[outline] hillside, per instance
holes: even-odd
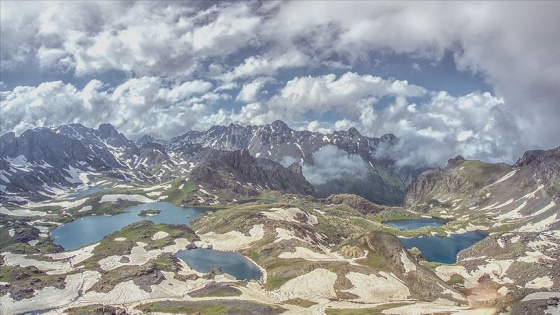
[[[460,253],[456,266],[440,266],[435,270],[445,281],[455,277],[462,279],[458,286],[471,293],[470,305],[486,306],[491,305],[509,306],[516,312],[523,312],[516,303],[525,296],[543,291],[560,291],[560,266],[556,257],[560,257],[560,210],[558,190],[560,183],[560,147],[546,151],[528,151],[513,166],[464,160],[461,156],[451,159],[445,168],[423,172],[409,187],[406,199],[407,205],[418,211],[451,219],[450,223],[464,230],[481,229],[491,232],[490,236]],[[524,302],[518,305],[542,305],[547,302],[537,299],[531,303]],[[531,314],[544,314],[533,310]]]

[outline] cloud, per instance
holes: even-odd
[[[527,142],[518,142],[518,146],[512,150],[516,156],[529,147],[557,147],[559,130],[557,120],[560,114],[558,81],[560,83],[560,36],[557,31],[560,6],[557,2],[518,3],[508,4],[497,2],[436,2],[424,3],[402,2],[356,2],[332,3],[319,6],[311,2],[289,2],[282,6],[277,14],[268,23],[270,35],[285,43],[303,49],[297,44],[308,39],[315,47],[321,47],[320,54],[325,58],[334,55],[349,59],[354,67],[378,54],[406,54],[438,62],[447,51],[452,53],[458,69],[482,75],[494,88],[494,94],[503,99],[509,113],[504,125],[511,124],[514,130],[502,130],[507,134],[522,130]],[[315,38],[312,30],[321,30],[328,33]],[[509,146],[514,144],[500,143]]]
[[[2,3],[2,12],[15,12],[13,16],[2,15],[3,24],[2,31],[3,46],[12,47],[1,57],[4,65],[16,68],[30,58],[35,58],[42,68],[71,68],[79,75],[115,70],[134,73],[141,75],[184,76],[194,72],[206,58],[231,54],[249,45],[256,28],[260,22],[260,17],[253,14],[251,7],[243,3],[213,6],[205,9],[193,7],[198,4],[151,2],[91,2],[53,3],[37,5],[39,9],[29,9],[28,5],[17,3]],[[4,30],[4,24],[10,25]]]
[[[504,161],[512,163],[517,156],[516,148],[520,147],[522,143],[527,141],[521,128],[515,124],[511,111],[506,105],[503,98],[496,97],[488,93],[476,93],[455,97],[444,92],[432,93],[430,100],[420,106],[414,106],[415,111],[409,111],[410,105],[405,101],[396,102],[383,111],[379,113],[378,124],[374,126],[374,133],[385,130],[390,130],[401,139],[396,147],[382,147],[375,154],[379,157],[389,157],[397,160],[399,165],[423,165],[433,167],[443,166],[447,159],[461,153],[467,159],[480,159],[496,162]]]
[[[77,75],[85,81],[96,78],[80,91],[78,83],[48,82],[17,87],[4,81],[10,92],[3,87],[1,131],[70,122],[82,122],[92,125],[108,121],[120,126],[131,136],[146,132],[169,136],[188,128],[203,128],[213,124],[234,122],[256,124],[282,119],[297,125],[307,124],[313,130],[324,131],[356,126],[365,134],[378,136],[389,131],[401,137],[403,163],[422,160],[428,164],[439,164],[458,153],[474,158],[512,161],[526,149],[558,146],[560,88],[560,36],[558,31],[559,2],[430,2],[426,3],[358,1],[316,3],[311,1],[202,3],[198,2],[36,2],[32,5],[15,1],[4,1],[0,3],[2,46],[0,60],[3,78],[16,75],[33,78]],[[480,75],[493,89],[489,94],[479,91],[453,96],[437,91],[430,91],[406,81],[366,73],[379,56],[403,56],[437,64],[446,53],[451,54],[458,70]],[[101,76],[113,72],[131,78],[110,87]],[[262,94],[261,77],[272,77],[280,90],[267,89],[271,96]],[[234,97],[246,104],[239,108],[217,108],[219,102]],[[410,65],[415,72],[427,70],[418,63]],[[381,98],[393,103],[385,108],[379,108]]]
[[[313,165],[303,165],[303,173],[307,180],[314,185],[321,185],[326,183],[329,181],[343,178],[343,176],[350,175],[356,178],[362,178],[367,172],[368,167],[367,165],[360,156],[350,154],[332,145],[328,145],[313,153]]]
[[[306,65],[309,61],[309,58],[304,54],[296,50],[288,51],[281,54],[273,53],[268,56],[262,56],[258,55],[249,57],[231,71],[220,75],[218,79],[225,81],[230,81],[242,78],[250,78],[258,76],[272,76],[280,69],[294,68]]]
[[[259,96],[261,89],[269,82],[273,80],[270,78],[262,77],[254,80],[250,82],[244,84],[239,93],[236,100],[243,102],[248,103],[256,102]]]
[[[365,124],[375,118],[372,107],[384,96],[421,96],[427,92],[424,88],[410,84],[406,81],[386,79],[370,75],[360,75],[354,72],[347,72],[337,78],[335,74],[331,74],[320,76],[297,77],[287,82],[278,94],[270,98],[269,105],[270,109],[277,112],[284,112],[288,111],[295,117],[302,116],[308,111],[321,115],[331,111],[343,115],[349,119],[359,119]]]
[[[189,127],[197,124],[199,117],[211,114],[213,104],[228,99],[230,95],[211,92],[212,84],[201,80],[187,81],[179,84],[169,85],[158,77],[143,77],[129,80],[113,89],[99,80],[92,80],[81,90],[70,84],[59,81],[43,83],[36,87],[22,86],[10,91],[0,92],[0,107],[2,115],[1,126],[2,133],[12,130],[19,134],[26,129],[41,126],[51,126],[70,123],[80,123],[94,128],[101,122],[109,122],[133,139],[148,133],[167,138],[188,131]]]

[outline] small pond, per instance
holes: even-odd
[[[400,240],[407,249],[414,247],[416,247],[420,250],[427,261],[440,262],[440,263],[451,264],[456,262],[457,255],[460,251],[473,245],[487,236],[487,233],[480,231],[474,231],[461,234],[454,234],[447,237],[433,236],[428,237],[404,238],[400,238]]]
[[[154,202],[125,208],[126,213],[110,216],[90,216],[78,219],[74,221],[61,226],[55,229],[51,232],[51,236],[55,239],[54,243],[62,246],[67,250],[71,250],[76,249],[85,245],[100,241],[104,237],[132,223],[147,219],[155,223],[176,224],[190,224],[190,221],[199,217],[204,210],[192,208],[184,208],[178,207],[168,202]],[[147,217],[143,217],[138,215],[140,211],[150,209],[162,211],[159,215]]]
[[[412,230],[424,227],[431,226],[435,227],[444,225],[446,222],[446,220],[438,218],[422,218],[418,219],[413,219],[393,220],[383,221],[382,223],[400,230]]]
[[[240,280],[258,280],[261,278],[262,274],[258,267],[256,266],[249,260],[238,252],[225,252],[206,249],[198,248],[196,249],[186,250],[176,254],[176,256],[186,262],[190,267],[199,272],[207,272],[218,267],[224,272],[229,274]]]

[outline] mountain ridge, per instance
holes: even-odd
[[[45,200],[79,184],[88,184],[83,181],[69,181],[61,179],[68,174],[59,170],[72,166],[85,176],[100,172],[105,173],[109,176],[137,181],[161,182],[181,176],[186,176],[197,164],[218,158],[228,151],[246,149],[255,158],[265,158],[287,165],[297,161],[304,166],[303,174],[311,169],[304,167],[321,163],[313,157],[315,153],[328,146],[333,146],[341,153],[339,158],[357,158],[364,161],[361,172],[366,175],[360,185],[347,185],[353,176],[343,170],[340,178],[327,178],[327,182],[314,185],[319,195],[327,196],[333,193],[357,193],[374,202],[394,205],[402,203],[407,180],[411,177],[407,172],[403,173],[394,167],[394,161],[376,158],[374,153],[379,144],[394,145],[398,139],[391,133],[375,139],[363,136],[354,127],[346,131],[336,131],[330,134],[306,131],[295,131],[279,119],[269,124],[258,126],[244,126],[233,124],[226,126],[214,126],[205,131],[191,131],[167,141],[146,136],[136,143],[130,140],[110,124],[102,124],[96,129],[77,124],[64,125],[55,127],[30,129],[18,137],[13,133],[8,133],[1,137],[2,149],[0,156],[2,198],[12,198],[6,195],[26,192],[26,197],[35,200]],[[23,167],[19,164],[18,156],[44,155],[47,151],[59,157],[48,159],[46,167],[40,160],[26,159],[34,174],[52,173],[55,179],[50,180],[45,176],[36,175],[40,181],[21,183],[25,174],[13,174],[12,170]],[[8,145],[21,139],[47,137],[53,138],[48,147],[26,145],[26,153],[8,150]],[[54,162],[78,152],[84,157],[52,167]],[[60,143],[71,143],[80,148],[71,152],[61,147]]]

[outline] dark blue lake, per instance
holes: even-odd
[[[487,233],[480,231],[474,231],[461,234],[456,234],[446,237],[435,236],[412,238],[399,238],[403,245],[408,249],[416,247],[420,250],[427,261],[430,261],[451,264],[456,262],[457,255],[460,251],[473,245],[487,236]]]
[[[238,252],[225,252],[198,248],[196,249],[186,250],[176,254],[176,256],[186,262],[190,267],[199,272],[207,272],[215,268],[221,268],[222,271],[231,275],[240,280],[259,280],[262,275],[261,271],[249,260]]]
[[[446,220],[438,218],[421,218],[419,219],[415,219],[393,220],[383,221],[382,223],[400,230],[411,230],[420,228],[428,226],[441,226],[445,224]]]
[[[110,216],[90,216],[78,219],[74,221],[61,226],[55,229],[51,232],[51,236],[55,239],[54,243],[62,246],[66,250],[71,250],[76,249],[85,245],[100,241],[104,237],[132,223],[143,220],[149,220],[155,223],[176,224],[190,224],[190,221],[197,218],[202,214],[204,210],[192,208],[184,208],[178,207],[168,202],[155,202],[125,208],[126,213]],[[147,209],[161,210],[160,214],[156,216],[139,216],[138,213],[143,210],[149,210]]]

